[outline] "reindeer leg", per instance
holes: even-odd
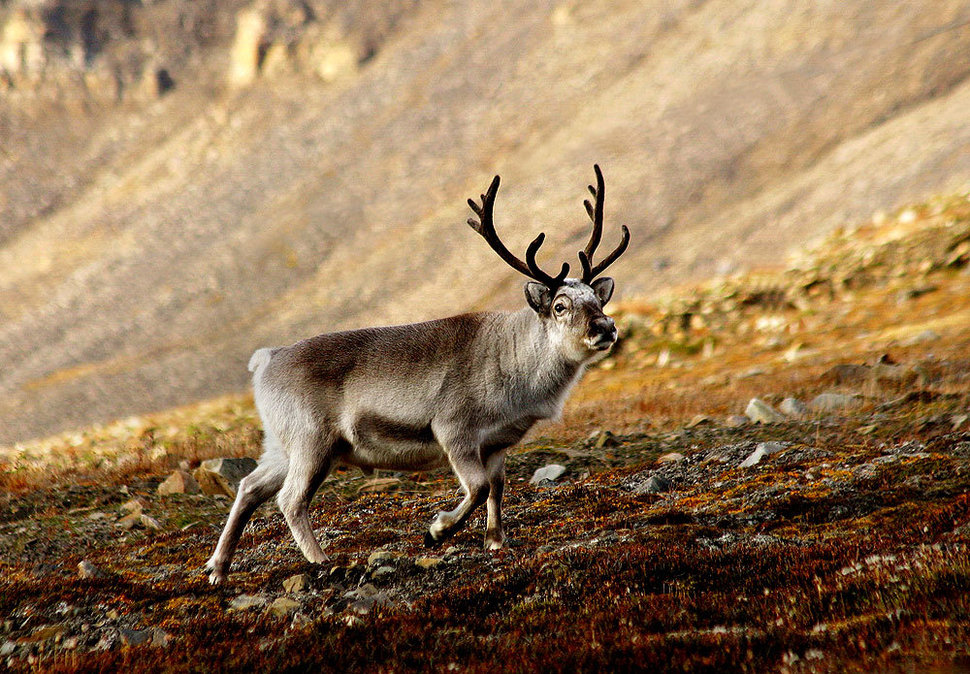
[[[325,443],[316,439],[305,439],[300,447],[291,448],[289,469],[277,498],[277,502],[298,546],[308,561],[312,563],[321,563],[330,559],[322,550],[313,532],[308,515],[309,504],[317,490],[329,472],[332,461],[332,443]]]
[[[225,579],[242,532],[252,515],[259,506],[279,491],[283,483],[287,468],[288,462],[275,438],[267,433],[264,443],[264,452],[256,469],[242,480],[237,491],[237,495],[224,528],[214,552],[206,564],[206,568],[211,571],[209,582],[214,585],[221,583]]]
[[[456,441],[444,445],[452,468],[459,480],[465,495],[460,504],[452,511],[440,512],[435,519],[425,537],[425,544],[430,547],[440,545],[443,541],[451,536],[465,524],[476,508],[485,503],[489,495],[489,481],[480,457],[480,449],[473,444]]]
[[[489,491],[487,501],[487,521],[484,545],[486,549],[491,550],[501,549],[504,545],[506,537],[503,529],[501,508],[505,482],[505,449],[492,454],[486,459],[485,468],[489,484]]]

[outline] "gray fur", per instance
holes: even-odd
[[[256,350],[250,361],[255,401],[265,430],[264,451],[256,470],[242,481],[222,535],[208,565],[214,585],[225,578],[242,531],[255,509],[274,494],[298,546],[311,563],[327,560],[312,531],[307,513],[311,498],[334,465],[347,464],[363,469],[424,470],[450,465],[460,482],[466,496],[454,510],[437,514],[425,539],[437,545],[463,525],[477,507],[487,502],[486,548],[499,549],[505,541],[501,518],[505,454],[538,420],[557,417],[569,392],[589,362],[605,354],[617,338],[613,323],[602,311],[602,298],[608,300],[613,284],[600,279],[596,289],[570,278],[539,308],[526,308],[514,313],[475,313],[415,324],[323,334],[286,347]]]

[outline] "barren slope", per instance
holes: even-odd
[[[292,3],[278,1],[264,47],[292,45],[289,62],[240,89],[224,85],[240,2],[208,2],[192,15],[178,15],[176,3],[88,3],[126,7],[131,15],[127,51],[154,39],[175,86],[159,98],[105,103],[92,93],[51,103],[14,88],[0,104],[3,140],[0,255],[0,443],[245,388],[245,361],[253,348],[331,329],[426,318],[469,308],[518,304],[518,281],[466,227],[464,199],[481,191],[495,172],[503,176],[496,221],[513,249],[522,249],[539,228],[550,234],[544,259],[574,260],[586,232],[581,201],[594,161],[607,173],[608,246],[620,221],[633,229],[632,251],[615,267],[621,293],[630,296],[734,267],[775,265],[789,248],[836,225],[970,180],[969,16],[961,2],[913,3],[770,2],[460,3],[424,2],[398,6],[393,14],[321,2],[291,26],[279,18]],[[308,37],[335,25],[338,37],[322,41],[330,49],[353,44],[360,61],[344,76],[325,83],[312,73],[319,63],[300,51]],[[90,72],[120,55],[108,43],[84,62]],[[182,49],[165,48],[163,26],[172,25]]]

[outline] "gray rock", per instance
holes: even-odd
[[[776,410],[771,406],[758,398],[752,398],[745,410],[745,415],[752,421],[756,423],[776,423],[786,421],[787,417]]]
[[[537,469],[530,480],[530,484],[537,485],[546,480],[553,482],[562,476],[566,472],[566,468],[564,466],[557,464],[550,464],[538,469]]]
[[[237,611],[245,611],[265,606],[267,602],[266,596],[256,595],[241,594],[230,601],[229,609]]]
[[[367,583],[356,589],[345,593],[344,597],[350,600],[348,608],[359,614],[368,614],[375,605],[385,605],[390,603],[389,597],[383,592],[377,589],[374,585]]]
[[[745,468],[753,466],[761,462],[762,459],[786,448],[788,444],[777,442],[764,442],[758,444],[753,452],[745,459],[741,462],[740,467]]]
[[[810,402],[808,406],[811,411],[818,412],[834,412],[855,409],[862,406],[863,402],[858,396],[835,393],[824,393],[818,395]]]
[[[636,494],[661,493],[669,491],[671,486],[668,481],[661,477],[653,475],[646,480],[634,486],[631,490]]]
[[[394,562],[399,556],[399,554],[385,550],[379,550],[370,554],[367,560],[367,567],[374,567],[389,562]]]
[[[685,456],[678,452],[669,452],[659,457],[657,460],[658,463],[663,464],[679,463],[685,460]]]
[[[802,417],[808,414],[808,409],[806,405],[796,398],[788,397],[783,400],[779,407],[779,410],[786,415],[793,417]]]
[[[137,630],[131,630],[124,628],[119,628],[119,635],[122,645],[130,647],[142,645],[147,643],[153,638],[153,630],[149,629]]]
[[[79,577],[83,579],[91,579],[104,577],[105,573],[88,560],[82,560],[78,565]]]
[[[750,423],[750,419],[746,416],[742,415],[729,415],[724,422],[725,426],[729,428],[737,428],[742,427]]]
[[[220,458],[203,461],[201,465],[193,471],[193,475],[202,492],[211,495],[224,495],[234,499],[240,481],[257,467],[257,463],[254,459],[247,457],[239,458]]]
[[[7,640],[0,647],[0,657],[8,656],[14,653],[17,649],[17,643],[13,641]]]

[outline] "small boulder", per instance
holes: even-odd
[[[203,493],[210,495],[224,495],[234,499],[239,484],[242,479],[256,468],[257,463],[254,459],[247,457],[239,458],[222,458],[205,460],[192,474]]]
[[[786,416],[775,410],[772,406],[757,398],[752,398],[749,403],[745,411],[745,415],[752,421],[756,423],[779,423],[787,420]]]
[[[784,414],[791,417],[802,417],[808,415],[808,409],[805,404],[796,398],[788,397],[783,400],[778,409]]]
[[[538,485],[544,481],[554,482],[562,476],[567,471],[564,466],[557,464],[549,464],[536,470],[530,480],[530,484]]]
[[[426,570],[438,565],[442,562],[442,558],[430,557],[419,557],[415,559],[415,566],[420,568]]]
[[[241,594],[230,601],[229,608],[236,611],[245,611],[266,606],[267,600],[264,596],[256,595]]]
[[[288,578],[283,581],[283,588],[287,593],[298,594],[307,588],[308,584],[308,578],[306,574],[298,574]]]
[[[196,494],[200,492],[200,488],[199,484],[191,474],[184,470],[178,469],[171,474],[165,481],[161,483],[157,489],[158,495],[185,494]]]
[[[764,458],[787,448],[788,444],[779,442],[762,442],[757,445],[755,449],[739,466],[745,468],[758,464]]]
[[[277,597],[268,607],[266,612],[276,617],[285,618],[300,608],[300,602],[287,597]]]
[[[656,461],[660,464],[666,464],[677,463],[681,462],[685,460],[685,456],[678,452],[669,452],[659,457]]]
[[[632,489],[633,493],[641,495],[646,494],[664,493],[670,490],[670,483],[661,477],[655,475],[649,477],[647,480],[636,485]]]
[[[78,565],[79,577],[83,579],[92,579],[106,576],[104,572],[88,560],[82,560]]]
[[[835,412],[853,409],[860,407],[863,402],[858,396],[835,393],[822,393],[817,396],[808,404],[808,408],[815,412]]]

